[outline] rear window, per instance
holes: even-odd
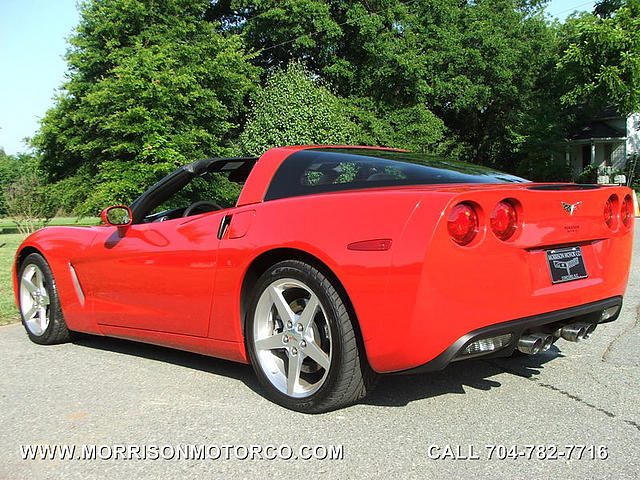
[[[268,200],[320,193],[394,186],[483,183],[527,182],[527,180],[480,166],[430,155],[407,152],[367,149],[310,149],[298,151],[287,158],[275,173],[264,200]]]

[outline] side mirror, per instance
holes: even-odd
[[[108,207],[101,212],[100,217],[103,222],[108,225],[117,226],[127,226],[131,225],[132,221],[132,212],[130,207],[122,205],[117,205]]]

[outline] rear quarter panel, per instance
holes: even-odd
[[[385,294],[388,288],[390,269],[402,244],[393,244],[389,251],[354,251],[346,249],[349,243],[365,240],[390,238],[394,243],[399,240],[410,219],[424,198],[422,192],[389,190],[349,192],[282,199],[244,207],[237,211],[253,211],[251,226],[242,238],[234,239],[224,238],[221,243],[219,269],[216,276],[215,297],[210,329],[213,338],[230,341],[243,341],[242,322],[238,308],[242,281],[252,261],[265,252],[281,248],[291,248],[313,255],[325,264],[339,279],[354,307],[365,342],[382,332],[387,335],[393,325],[401,325],[404,319],[396,317],[389,308]],[[403,275],[417,265],[422,264],[431,233],[449,196],[434,194],[422,209],[432,214],[423,216],[421,228],[424,233],[420,246],[404,253],[394,266],[394,278]],[[397,301],[405,301],[403,295]]]
[[[385,371],[402,370],[423,364],[435,357],[464,334],[484,326],[562,309],[624,294],[628,278],[632,247],[633,227],[625,228],[620,224],[613,230],[607,227],[603,219],[603,207],[608,197],[614,193],[620,198],[630,192],[627,188],[603,188],[589,192],[571,191],[556,192],[527,190],[527,186],[503,186],[499,188],[472,187],[449,190],[455,194],[443,208],[443,215],[434,227],[428,242],[418,232],[432,224],[433,212],[425,208],[432,198],[430,192],[409,221],[403,234],[395,244],[393,260],[386,297],[402,321],[403,343],[390,341],[381,329],[367,345],[373,367]],[[581,245],[589,278],[553,285],[551,281],[545,250],[565,245]],[[451,207],[462,201],[472,202],[479,207],[481,227],[477,238],[465,247],[454,244],[447,231],[446,221]],[[503,242],[492,233],[488,225],[490,212],[498,202],[507,198],[516,198],[522,205],[523,228],[511,241]],[[582,210],[571,216],[562,209],[561,201],[574,203],[583,199]]]

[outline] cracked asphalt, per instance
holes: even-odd
[[[20,325],[0,327],[0,478],[79,478],[407,478],[531,478],[574,479],[596,478],[637,479],[640,475],[640,337],[638,315],[640,304],[640,246],[635,242],[633,266],[622,315],[615,323],[599,327],[590,340],[576,344],[560,341],[548,352],[534,356],[458,363],[437,374],[383,377],[375,393],[356,406],[322,415],[308,416],[285,410],[264,399],[250,367],[198,355],[114,339],[84,336],[72,344],[44,347],[29,342]],[[40,444],[89,445],[139,445],[291,446],[296,452],[300,445],[342,445],[343,459],[335,460],[241,460],[232,455],[230,459],[175,460],[104,459],[86,460],[22,460],[20,445]],[[574,448],[571,459],[527,459],[527,445],[542,446],[546,457],[552,456],[554,446],[566,454],[570,445],[606,447],[607,459],[592,459],[586,447],[580,460]],[[428,454],[444,453],[448,445],[468,457],[470,444],[477,459],[432,459]],[[526,456],[498,459],[507,451],[497,447],[490,460],[487,445],[515,447]]]

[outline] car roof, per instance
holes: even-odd
[[[258,161],[251,172],[237,202],[238,206],[253,204],[272,199],[311,194],[313,192],[346,190],[354,188],[371,188],[375,186],[394,186],[399,182],[391,182],[387,185],[380,182],[357,186],[348,184],[319,186],[311,188],[301,187],[293,170],[299,170],[305,164],[311,162],[365,162],[378,159],[419,165],[430,171],[432,175],[422,175],[421,185],[458,184],[476,183],[481,184],[512,182],[528,182],[528,180],[478,165],[459,161],[438,155],[418,154],[399,149],[361,146],[316,146],[281,147],[268,150]],[[409,180],[406,185],[418,185]]]
[[[245,185],[237,202],[237,206],[245,205],[262,202],[272,179],[278,169],[285,160],[294,153],[305,150],[340,149],[356,150],[365,149],[365,150],[394,151],[401,152],[406,150],[383,147],[372,147],[341,145],[301,145],[297,146],[288,146],[271,148],[262,155],[257,162],[250,173]]]

